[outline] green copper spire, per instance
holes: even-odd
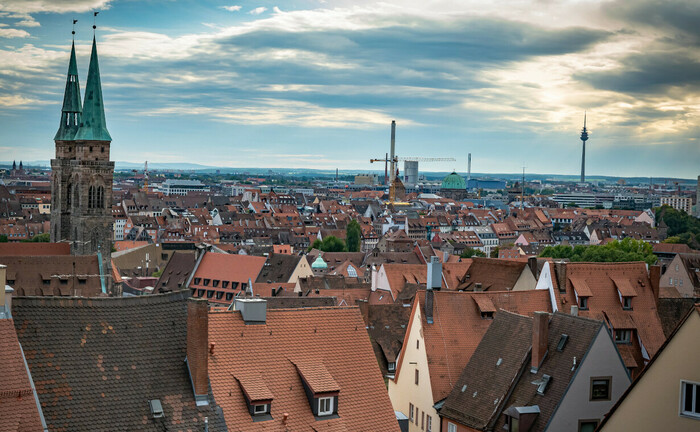
[[[72,46],[62,109],[61,122],[58,130],[53,140],[74,140],[81,121],[81,107],[79,83],[74,42]]]
[[[111,141],[111,136],[107,130],[106,125],[102,95],[97,51],[95,38],[93,38],[93,43],[84,99],[82,117],[82,122],[75,137],[76,140],[88,140]]]

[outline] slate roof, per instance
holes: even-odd
[[[388,362],[397,362],[398,357],[401,350],[410,317],[412,307],[404,307],[401,303],[389,304],[375,304],[371,305],[365,303],[360,305],[370,338],[374,352],[381,370],[385,376],[388,372]]]
[[[299,262],[302,257],[298,256],[283,254],[271,254],[268,257],[256,279],[255,282],[265,282],[288,283]]]
[[[478,429],[486,428],[498,413],[498,409],[528,358],[532,342],[532,318],[501,310],[497,314],[451,391],[440,411],[440,415],[457,421],[463,425]]]
[[[536,311],[544,311],[551,312],[551,304],[548,290],[529,290],[525,291],[464,292],[446,291],[434,291],[433,324],[427,324],[425,313],[421,314],[424,341],[429,368],[434,402],[438,402],[447,396],[474,352],[493,320],[483,318],[477,302],[474,297],[483,296],[488,297],[496,308],[524,315],[531,315]],[[416,295],[414,306],[425,310],[426,290],[419,290]],[[398,365],[397,378],[402,365]]]
[[[6,256],[0,257],[0,264],[7,265],[7,280],[15,282],[9,283],[15,290],[15,296],[61,296],[78,295],[88,297],[98,296],[102,293],[99,266],[97,256],[45,255],[36,255],[34,256]]]
[[[155,286],[155,291],[160,293],[180,290],[184,288],[188,278],[195,266],[195,254],[186,252],[179,252],[175,251],[171,256]]]
[[[365,330],[358,308],[333,308],[267,310],[267,323],[260,325],[245,325],[239,312],[215,312],[209,314],[209,341],[216,344],[216,350],[209,357],[209,371],[212,389],[218,403],[222,406],[229,430],[234,431],[338,431],[342,430],[363,431],[399,431],[398,424]],[[233,376],[243,368],[247,373],[260,375],[272,396],[270,420],[254,422],[247,409],[243,393]],[[338,390],[338,417],[316,420],[311,410],[298,368],[324,391],[334,388]],[[283,423],[283,413],[288,413],[286,428]]]
[[[529,371],[529,358],[524,366],[527,370],[523,372],[503,408],[539,405],[540,412],[530,430],[535,431],[543,431],[568,389],[569,384],[579,368],[572,368],[574,356],[580,361],[585,360],[585,356],[596,337],[602,330],[602,322],[557,312],[553,314],[549,322],[548,339],[548,351],[537,373],[533,374]],[[541,380],[544,373],[552,377],[543,395],[537,393],[538,386],[531,382]],[[562,351],[556,350],[563,333],[569,337]],[[500,416],[497,420],[493,430],[502,430],[504,423],[504,416]],[[601,337],[609,337],[607,334]]]
[[[186,363],[187,290],[174,293],[124,298],[74,298],[18,297],[13,300],[13,312],[16,330],[32,374],[49,430],[66,431],[203,431],[204,418],[208,416],[210,432],[225,430],[222,416],[210,394],[208,407],[196,407],[193,391]],[[160,399],[165,413],[164,420],[152,420],[148,403],[149,399]]]
[[[2,365],[2,373],[0,373],[0,431],[26,432],[43,430],[39,413],[22,353],[22,349],[19,344],[12,319],[0,319],[0,365]]]

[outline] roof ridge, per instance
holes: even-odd
[[[603,321],[598,320],[578,315],[572,315],[558,310],[553,313],[552,312],[552,316],[556,315],[568,318],[571,318],[584,321],[601,325],[603,324]]]
[[[13,299],[14,304],[18,304],[24,307],[31,306],[46,306],[46,303],[52,303],[52,307],[80,307],[95,306],[97,305],[78,304],[83,301],[94,302],[99,302],[101,307],[117,307],[122,305],[122,303],[137,304],[145,303],[146,304],[152,303],[153,304],[166,303],[189,299],[190,295],[189,290],[181,290],[172,292],[130,297],[91,297],[73,296],[69,297],[57,296],[18,296]]]

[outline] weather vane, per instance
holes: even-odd
[[[96,17],[99,13],[99,11],[94,11],[93,14],[93,33],[95,33],[96,25]]]
[[[76,19],[71,20],[73,21],[73,25],[72,30],[73,39],[74,39],[75,31],[75,24],[79,21]]]

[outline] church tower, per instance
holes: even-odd
[[[106,128],[96,42],[94,37],[83,104],[81,104],[74,42],[71,51],[59,129],[54,138],[57,155],[51,161],[53,175],[52,189],[51,242],[70,242],[72,253],[78,255],[90,255],[101,253],[103,274],[108,274],[113,236],[113,222],[111,212],[114,163],[109,160],[111,137]]]

